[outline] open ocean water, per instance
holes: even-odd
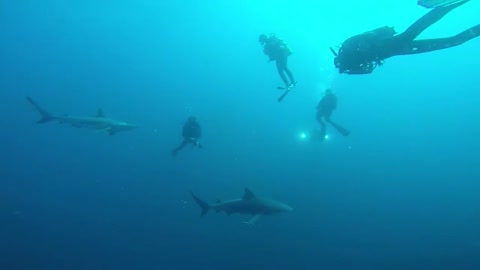
[[[455,48],[428,53],[390,58],[370,75],[355,76],[337,73],[329,48],[352,36],[388,24],[400,32],[430,10],[417,5],[415,0],[275,1],[168,0],[106,1],[2,0],[0,8],[0,270],[197,269],[324,270],[476,270],[480,269],[480,94],[479,89],[480,37]],[[276,199],[293,207],[294,211],[276,216],[260,218],[252,227],[241,223],[250,217],[211,212],[201,219],[200,209],[190,197],[190,191],[209,202],[240,198],[247,187],[258,196]],[[54,123],[36,124],[40,117],[24,97],[30,96],[54,115],[95,116],[99,108],[109,117],[138,125],[134,130],[114,134]],[[293,53],[288,62],[299,83],[283,102],[277,103],[280,81],[274,63],[268,63],[257,38],[261,33],[275,33],[287,42]],[[480,23],[480,1],[474,0],[456,9],[422,34],[421,38],[448,37]],[[338,106],[332,117],[352,132],[345,138],[328,126],[328,139],[322,142],[312,140],[313,131],[319,128],[315,118],[315,107],[329,86],[337,93]],[[186,148],[173,159],[169,151],[181,142],[182,123],[193,114],[202,127],[202,149]]]

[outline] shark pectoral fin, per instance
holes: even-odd
[[[100,133],[101,132],[109,132],[111,128],[109,127],[105,127],[107,128],[101,128],[96,130],[96,132]]]
[[[108,135],[113,135],[115,134],[115,130],[111,127],[109,125],[109,127],[98,129],[95,131],[99,133],[103,132],[107,132],[110,134]]]
[[[255,215],[248,221],[243,222],[243,224],[250,225],[254,225],[256,222],[261,216],[262,215],[259,214]]]

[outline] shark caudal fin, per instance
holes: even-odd
[[[55,117],[54,117],[44,109],[34,100],[31,97],[27,96],[26,98],[27,100],[41,116],[41,119],[36,122],[39,123],[46,123],[55,120]]]
[[[194,200],[201,208],[201,215],[202,217],[206,215],[207,214],[209,209],[210,209],[210,206],[205,202],[199,198],[194,194],[191,191],[191,195]]]

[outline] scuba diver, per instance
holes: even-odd
[[[182,143],[179,146],[172,150],[172,156],[174,156],[187,145],[191,143],[192,147],[196,147],[200,149],[202,148],[202,146],[199,142],[199,138],[201,137],[201,128],[197,121],[195,117],[192,116],[188,118],[183,127],[182,133],[183,139]]]
[[[335,57],[334,60],[335,67],[339,69],[339,73],[356,74],[371,74],[376,67],[383,64],[383,60],[398,55],[406,55],[424,53],[454,47],[462,44],[474,38],[480,36],[480,24],[451,37],[446,38],[415,40],[420,34],[430,26],[441,19],[452,10],[466,3],[471,0],[465,0],[449,5],[436,7],[418,20],[404,32],[397,35],[393,27],[384,26],[350,38],[344,41],[338,52],[330,48]],[[453,2],[445,0],[440,2]]]
[[[344,136],[347,136],[351,133],[348,130],[332,121],[330,120],[331,115],[337,106],[337,98],[334,92],[330,89],[326,89],[323,97],[320,101],[317,106],[317,121],[321,124],[320,136],[320,140],[324,140],[326,136],[326,123],[321,120],[323,119],[334,127],[338,132]]]
[[[285,89],[290,90],[296,83],[292,73],[288,67],[288,58],[293,52],[288,48],[286,44],[283,40],[279,39],[272,33],[268,38],[265,34],[261,34],[258,39],[260,43],[263,47],[263,52],[269,57],[269,61],[276,61],[277,70],[281,78],[285,85],[285,87],[277,87],[280,89]]]

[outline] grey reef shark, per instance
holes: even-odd
[[[37,123],[44,124],[52,121],[56,121],[62,124],[68,124],[74,127],[81,128],[88,128],[96,130],[98,132],[106,132],[110,135],[116,134],[117,132],[133,130],[137,127],[136,125],[106,117],[102,109],[98,109],[97,113],[95,117],[86,117],[65,115],[61,116],[57,116],[53,115],[47,111],[42,107],[34,100],[30,97],[27,96],[26,99],[41,116]]]
[[[191,193],[191,195],[194,200],[201,208],[201,217],[205,216],[208,212],[211,209],[217,212],[224,212],[229,216],[233,214],[244,214],[253,216],[250,220],[242,223],[249,225],[253,225],[261,216],[269,216],[282,213],[291,212],[293,208],[281,202],[274,200],[265,198],[257,197],[250,189],[246,188],[242,198],[234,199],[223,201],[217,200],[217,202],[213,204],[209,204],[198,197],[195,194]]]

